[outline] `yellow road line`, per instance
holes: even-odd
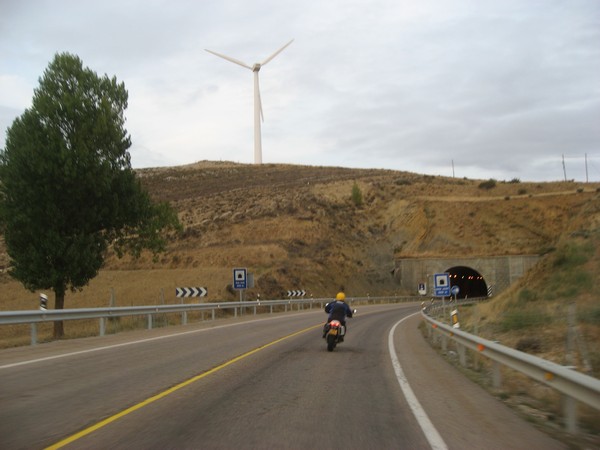
[[[198,375],[168,389],[137,404],[99,422],[46,448],[46,450],[52,450],[61,448],[119,419],[158,400],[167,396],[199,380],[217,372],[222,369],[262,350],[287,339],[303,333],[318,327],[322,327],[322,323],[296,332],[256,348],[232,359],[220,365]]]

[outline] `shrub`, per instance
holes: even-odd
[[[480,183],[478,187],[481,189],[484,189],[489,190],[495,188],[497,183],[496,180],[492,179],[490,179],[486,181]]]
[[[557,253],[554,265],[557,268],[562,268],[567,269],[582,265],[588,261],[593,251],[591,247],[573,244],[562,246]]]
[[[521,304],[532,302],[538,300],[538,297],[536,291],[528,289],[529,288],[524,288],[519,292],[518,297],[518,303]]]
[[[543,326],[550,323],[550,317],[545,314],[537,312],[529,312],[520,310],[516,310],[505,313],[500,324],[501,330],[504,332],[527,329],[527,328]]]
[[[363,202],[363,197],[362,192],[360,188],[356,182],[355,182],[352,188],[352,192],[351,196],[353,204],[358,207],[362,206]]]
[[[600,325],[600,307],[593,307],[586,310],[579,311],[577,316],[579,322],[587,323],[591,324]]]
[[[536,353],[540,351],[542,347],[540,339],[533,337],[524,337],[519,340],[516,345],[516,349],[523,352],[527,352]]]

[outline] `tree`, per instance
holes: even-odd
[[[155,204],[143,189],[131,166],[128,150],[132,142],[124,126],[128,95],[123,83],[117,83],[116,78],[100,77],[82,63],[78,57],[65,53],[56,55],[46,70],[33,96],[32,105],[8,128],[5,148],[0,151],[0,224],[11,263],[10,274],[30,290],[53,289],[55,296],[55,309],[63,309],[66,289],[79,290],[97,275],[111,245],[120,257],[126,252],[138,257],[143,249],[150,249],[154,255],[164,250],[166,243],[165,232],[180,228],[176,214],[167,203]],[[64,333],[62,322],[55,322],[54,337],[59,339]]]
[[[360,188],[356,182],[353,183],[351,197],[353,202],[355,206],[359,207],[362,206],[363,202],[363,197],[362,192]]]

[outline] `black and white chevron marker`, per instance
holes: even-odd
[[[303,290],[294,290],[290,291],[287,291],[288,295],[288,297],[301,297],[305,296],[306,292]]]
[[[203,297],[207,295],[207,289],[204,287],[176,287],[176,298],[199,297]]]

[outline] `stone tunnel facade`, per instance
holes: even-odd
[[[394,276],[401,286],[409,292],[417,292],[419,284],[426,283],[428,296],[433,294],[433,274],[447,272],[454,267],[468,267],[479,273],[483,278],[487,286],[488,296],[495,295],[503,291],[535,265],[539,259],[539,255],[518,255],[516,256],[501,256],[466,258],[415,258],[397,259],[395,263]]]

